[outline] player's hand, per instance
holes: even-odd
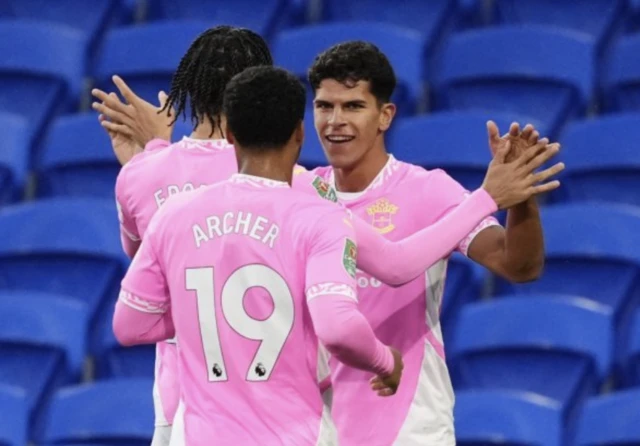
[[[509,153],[506,158],[506,162],[511,162],[516,159],[531,147],[535,146],[539,139],[539,133],[532,124],[527,124],[524,129],[520,132],[520,124],[516,122],[512,123],[510,127],[509,132],[501,137],[499,129],[496,123],[492,121],[488,121],[487,126],[489,146],[493,157],[500,151],[504,149],[507,142],[510,142],[511,146]]]
[[[540,139],[537,144],[525,151],[512,162],[506,162],[511,149],[511,141],[507,141],[505,145],[497,151],[495,156],[490,164],[482,186],[492,197],[497,204],[499,209],[506,209],[525,201],[533,196],[552,191],[560,186],[560,181],[551,179],[564,169],[564,163],[558,163],[549,168],[535,172],[560,151],[560,144],[549,144],[548,139]]]
[[[162,91],[158,93],[159,106],[155,106],[136,95],[124,81],[118,76],[113,76],[113,81],[127,103],[123,103],[117,96],[114,97],[99,89],[92,89],[92,95],[101,102],[92,103],[93,108],[108,117],[110,121],[120,125],[119,132],[128,131],[130,135],[139,145],[144,146],[154,138],[158,138],[170,141],[173,132],[175,112],[170,109],[160,112],[165,107],[168,96]]]
[[[404,366],[401,353],[393,347],[389,347],[394,359],[394,368],[391,374],[386,376],[377,376],[371,379],[370,383],[372,390],[376,391],[379,396],[390,396],[395,394],[400,384],[402,373]]]
[[[138,153],[143,152],[143,147],[138,144],[132,137],[127,127],[116,123],[109,120],[104,114],[100,114],[98,118],[101,125],[105,130],[110,138],[113,150],[120,164],[124,165]],[[112,93],[108,96],[117,99],[116,93]]]

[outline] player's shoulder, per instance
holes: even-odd
[[[165,159],[171,156],[173,146],[178,143],[173,144],[168,144],[161,149],[157,147],[151,147],[151,150],[145,149],[145,151],[135,155],[132,159],[121,168],[120,174],[125,176],[131,174],[131,172],[139,172],[151,168],[147,166],[155,166],[164,162]]]
[[[442,169],[438,168],[434,169],[427,169],[421,166],[409,163],[402,163],[406,165],[406,170],[403,181],[414,186],[418,186],[429,189],[431,191],[453,188],[461,187],[458,182]]]
[[[301,166],[295,166],[292,184],[292,188],[297,191],[304,193],[310,197],[324,199],[321,201],[328,201],[334,203],[338,201],[336,192],[327,179],[322,176],[317,174],[316,170],[310,171]]]

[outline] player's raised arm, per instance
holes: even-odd
[[[402,370],[402,362],[399,355],[377,339],[371,327],[362,314],[358,311],[355,279],[357,248],[353,230],[347,218],[347,213],[341,210],[335,210],[315,224],[315,234],[309,249],[306,268],[306,293],[310,312],[315,331],[319,339],[336,359],[352,367],[370,371],[380,376],[386,387],[377,389],[381,395],[392,395],[397,388]]]
[[[530,197],[556,188],[560,184],[556,181],[545,182],[561,171],[564,166],[560,163],[541,172],[536,177],[532,174],[557,152],[556,144],[547,144],[547,140],[541,140],[531,152],[520,154],[519,163],[503,163],[498,159],[490,164],[482,187],[471,194],[449,213],[432,225],[398,242],[389,241],[376,232],[371,226],[359,218],[355,218],[353,222],[360,250],[358,261],[359,268],[390,285],[398,286],[413,280],[438,261],[451,253],[467,235],[473,231],[481,221],[499,209],[507,208]],[[503,149],[506,158],[508,150],[508,146]],[[539,157],[533,158],[532,154],[538,153]]]
[[[132,259],[140,247],[141,239],[135,219],[130,210],[127,187],[130,187],[127,182],[127,170],[122,168],[116,180],[115,192],[118,215],[120,226],[121,242],[124,252]]]
[[[171,316],[169,294],[166,279],[157,255],[156,236],[154,227],[160,214],[158,213],[153,218],[144,240],[138,252],[135,256],[123,281],[113,320],[113,328],[116,339],[123,345],[127,346],[154,343],[175,337],[175,330]]]

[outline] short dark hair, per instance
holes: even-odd
[[[318,55],[308,73],[309,82],[315,92],[322,81],[328,79],[333,79],[347,86],[362,81],[368,81],[370,85],[370,91],[375,96],[379,103],[389,102],[396,86],[396,79],[394,71],[387,57],[373,44],[362,41],[350,41],[335,45]]]
[[[264,150],[281,148],[288,142],[297,127],[304,117],[306,95],[304,86],[296,76],[281,68],[263,66],[250,68],[235,76],[228,84],[224,93],[224,101],[223,110],[226,117],[228,128],[234,136],[238,144],[245,148]]]
[[[190,103],[191,119],[194,129],[200,124],[200,119],[208,119],[212,126],[212,132],[216,127],[220,128],[219,116],[222,110],[223,93],[226,86],[233,76],[252,66],[273,65],[273,59],[266,42],[262,37],[249,29],[226,26],[216,26],[204,32],[196,38],[182,58],[173,78],[167,102],[162,111],[170,110],[172,106],[176,108],[176,117],[186,115],[187,99]]]

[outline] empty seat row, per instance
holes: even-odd
[[[345,40],[362,39],[372,41],[388,54],[396,70],[399,84],[394,100],[398,102],[400,114],[408,115],[425,108],[427,97],[424,86],[428,79],[433,87],[432,107],[436,110],[480,110],[486,112],[526,115],[547,126],[550,137],[557,137],[562,126],[571,118],[584,115],[594,101],[598,80],[592,40],[586,35],[544,27],[511,28],[507,27],[469,31],[451,36],[446,43],[438,63],[431,68],[425,38],[416,31],[392,25],[360,22],[347,22],[306,27],[279,33],[272,44],[276,62],[303,77],[316,54],[332,44]],[[89,41],[78,30],[62,25],[15,20],[0,22],[0,109],[28,118],[32,151],[38,152],[39,136],[44,133],[51,118],[77,109],[82,97],[86,101],[85,74],[92,74],[98,87],[112,89],[111,74],[121,74],[144,98],[155,101],[159,89],[168,90],[173,71],[194,37],[212,25],[208,22],[166,22],[145,26],[117,29],[108,33],[98,53],[89,51]],[[602,78],[607,110],[631,110],[639,107],[637,81],[640,76],[638,58],[629,56],[638,53],[640,38],[632,35],[614,48]],[[98,55],[92,64],[89,55]]]
[[[469,439],[471,435],[496,434],[492,429],[516,429],[510,435],[556,438],[554,442],[530,443],[523,444],[570,444],[581,428],[593,428],[580,422],[584,407],[590,410],[590,399],[599,393],[608,380],[615,379],[618,387],[631,386],[640,389],[640,310],[636,309],[629,342],[623,358],[618,362],[613,354],[614,332],[612,312],[604,306],[581,297],[541,294],[524,298],[503,298],[488,302],[463,305],[454,326],[453,336],[447,340],[447,355],[454,386],[463,399],[456,402],[456,422],[462,425],[458,437]],[[79,382],[88,322],[86,307],[73,299],[42,293],[0,293],[0,343],[3,353],[0,363],[2,385],[13,387],[9,396],[0,386],[0,406],[20,400],[20,413],[25,414],[27,421],[15,425],[29,427],[30,439],[85,432],[95,429],[117,429],[119,413],[107,418],[100,415],[122,403],[115,394],[104,400],[97,400],[83,411],[69,402],[79,395],[95,395],[85,389],[114,389],[122,379],[151,379],[154,360],[154,346],[123,348],[115,343],[111,334],[105,336],[104,353],[95,361],[107,367],[95,385],[59,390]],[[143,395],[144,386],[134,394],[143,401],[137,401],[138,407],[147,405],[152,393]],[[487,411],[486,416],[474,421],[465,417],[463,413],[480,411]],[[533,429],[540,417],[549,417],[553,422],[543,424],[545,429]],[[487,417],[496,420],[484,422],[484,432],[477,431],[480,421]],[[142,412],[135,416],[146,418],[150,415]],[[483,397],[470,398],[475,392]],[[66,421],[60,419],[66,410]],[[523,394],[514,400],[513,394]]]
[[[149,445],[153,432],[153,424],[152,379],[124,379],[63,387],[54,393],[49,403],[42,413],[42,430],[36,434],[28,429],[29,414],[27,409],[28,403],[22,391],[14,386],[0,385],[0,412],[4,418],[0,426],[0,443],[9,446],[27,446],[27,439],[37,441],[39,445],[48,446],[67,444],[90,446],[95,445],[116,444],[134,446]]]

